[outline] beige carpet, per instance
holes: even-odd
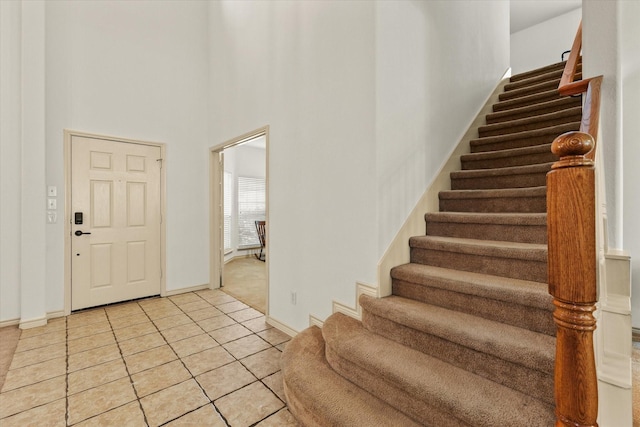
[[[259,311],[265,314],[266,308],[267,280],[266,275],[266,263],[258,260],[254,257],[244,257],[242,258],[237,258],[225,264],[223,284],[221,290]]]

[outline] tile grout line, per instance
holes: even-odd
[[[138,392],[134,384],[134,382],[123,354],[120,343],[115,333],[108,311],[105,310],[105,314],[109,323],[115,341],[121,358],[130,382],[131,386],[136,397],[136,400],[141,411],[143,416],[144,421],[147,426],[148,427],[149,425],[146,414],[142,406]],[[142,307],[136,301],[136,304],[143,312],[151,322],[153,325],[153,323]],[[113,408],[103,413],[106,413],[117,408]],[[129,402],[119,406],[120,407],[129,404]]]
[[[65,327],[65,350],[66,354],[65,361],[66,365],[65,380],[65,384],[66,388],[65,393],[65,425],[68,426],[70,425],[69,421],[70,417],[69,410],[69,334],[67,318],[66,315],[64,319]]]
[[[200,375],[210,372],[236,362],[254,376],[255,380],[244,386],[217,397],[215,401],[258,382],[276,398],[280,402],[284,404],[286,410],[286,404],[275,391],[263,380],[277,374],[278,371],[271,373],[260,378],[241,360],[274,348],[281,354],[281,350],[276,346],[281,344],[274,344],[258,334],[270,330],[268,326],[264,329],[257,331],[263,326],[257,325],[250,328],[244,325],[244,323],[259,319],[263,314],[261,313],[254,317],[250,317],[243,320],[243,316],[232,317],[232,314],[248,309],[255,310],[255,308],[245,304],[230,295],[226,295],[233,301],[221,302],[216,306],[212,299],[207,299],[199,294],[192,292],[190,293],[197,301],[186,301],[181,304],[177,304],[171,297],[165,298],[172,302],[169,307],[178,309],[180,313],[190,320],[183,325],[197,325],[198,330],[202,332],[202,335],[207,336],[211,339],[222,349],[231,356],[232,361],[197,374]],[[150,322],[155,332],[150,333],[158,333],[164,342],[180,362],[184,369],[189,373],[190,379],[195,380],[196,384],[207,401],[206,403],[180,415],[173,419],[163,422],[162,426],[170,423],[186,415],[199,410],[211,404],[217,414],[224,422],[228,426],[229,422],[220,411],[213,400],[209,399],[205,390],[196,377],[188,367],[182,357],[178,355],[177,351],[168,340],[169,338],[163,334],[156,322],[161,319],[170,317],[173,315],[163,316],[159,317],[155,320],[151,318],[149,313],[155,311],[150,307],[146,310],[139,302],[131,301],[134,305],[146,319],[143,323]],[[132,376],[133,376],[125,359],[121,345],[122,344],[115,332],[114,323],[115,319],[122,317],[132,316],[136,314],[125,314],[117,317],[115,312],[110,314],[108,309],[102,308],[101,310],[109,326],[108,332],[115,340],[118,347],[118,353],[124,365],[127,376],[132,387],[140,410],[141,410],[146,424],[150,425],[143,407],[141,403],[142,398],[139,394],[135,386]],[[64,324],[65,376],[65,425],[71,426],[70,401],[69,396],[71,383],[70,380],[70,350],[71,324],[65,315]],[[232,320],[233,324],[216,328],[208,332],[198,322],[209,318],[197,320],[191,316],[191,313],[201,310],[207,310],[209,307]],[[267,347],[256,351],[250,350],[251,352],[246,354],[242,353],[242,357],[240,358],[226,348],[225,345],[253,336],[257,337],[259,341],[266,343]],[[216,340],[211,334],[211,332],[236,325],[243,327],[249,334],[223,342]],[[129,404],[130,402],[125,403],[91,416],[77,422],[85,422],[92,419]],[[242,308],[234,309],[227,312],[220,310],[218,307],[228,304],[233,304],[241,302]],[[195,302],[202,302],[206,303],[206,307],[196,308],[190,310],[181,308]],[[262,418],[251,425],[256,425],[277,413],[283,409],[283,406]],[[76,337],[75,339],[81,339],[93,336],[98,332],[89,335]],[[135,339],[140,336],[134,336],[121,340],[123,342]],[[173,341],[175,343],[192,337],[189,336]],[[149,394],[152,395],[168,388],[164,388]],[[90,365],[79,370],[89,369],[95,365]],[[76,353],[93,350],[93,347]],[[110,362],[109,361],[98,363],[96,366]],[[103,384],[89,388],[88,390],[104,385]],[[164,330],[168,330],[182,325],[178,325]],[[104,347],[107,345],[98,345],[96,348]],[[34,407],[27,410],[45,405],[35,405]],[[140,372],[155,368],[155,366],[144,370]],[[110,381],[104,384],[111,383],[118,380]],[[195,354],[199,353],[207,349],[193,353]],[[88,324],[100,323],[96,321]],[[177,384],[183,383],[189,380],[185,380]],[[200,336],[199,332],[194,336]],[[143,333],[141,336],[149,334]],[[76,326],[80,328],[84,326]]]
[[[227,426],[231,426],[227,420],[215,404],[213,400],[209,398],[206,392],[196,377],[186,365],[182,359],[171,345],[166,339],[163,334],[159,331],[161,335],[167,344],[178,358],[184,367],[189,373],[200,389],[203,394],[209,402],[206,404],[189,412],[190,413],[195,411],[210,404],[218,414]],[[177,304],[172,300],[171,302],[196,325],[200,328],[204,334],[210,336],[210,335]],[[196,293],[191,293],[196,296],[217,310],[217,308],[213,304],[206,300]],[[218,345],[222,347],[220,343],[215,340],[215,338],[211,337]],[[186,415],[184,414],[176,418],[176,419]],[[166,423],[173,421],[172,419]],[[226,364],[222,366],[226,366]]]

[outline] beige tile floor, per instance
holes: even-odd
[[[219,290],[205,290],[164,298],[153,298],[92,309],[50,321],[45,327],[23,330],[0,394],[0,426],[261,426],[298,426],[285,406],[280,368],[280,354],[289,339],[287,335],[266,324],[263,314]]]

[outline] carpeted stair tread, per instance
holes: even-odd
[[[335,372],[327,362],[325,356],[325,345],[321,330],[314,326],[301,332],[288,343],[281,356],[284,390],[289,410],[304,426],[357,426],[361,425],[376,426],[415,426],[419,425],[395,408],[358,387]]]
[[[425,214],[426,228],[426,235],[449,237],[464,237],[473,239],[506,241],[528,243],[547,244],[546,213],[513,213],[509,214],[497,213],[449,212],[435,212]]]
[[[452,190],[476,189],[516,188],[535,187],[546,185],[546,175],[551,169],[552,163],[543,163],[541,164],[527,165],[488,169],[467,170],[455,171],[450,174]]]
[[[526,147],[536,145],[552,143],[557,136],[566,132],[579,130],[580,126],[579,121],[537,129],[518,132],[510,134],[485,137],[470,140],[471,153]]]
[[[514,133],[529,130],[538,129],[562,124],[581,121],[582,111],[580,106],[530,117],[503,122],[486,125],[479,128],[479,136],[484,137],[501,135]]]
[[[551,406],[524,394],[501,385],[368,331],[358,321],[336,312],[326,320],[323,327],[323,335],[326,341],[327,359],[334,369],[347,378],[410,415],[419,422],[426,426],[463,425],[482,427],[497,426],[547,426],[553,423],[553,410]],[[448,422],[444,419],[433,421],[433,411],[446,414],[451,418]],[[388,390],[397,390],[393,394]]]
[[[579,107],[581,106],[581,97],[565,97],[553,100],[545,101],[492,113],[486,115],[486,123],[489,124],[497,123],[536,116],[562,110],[566,108]]]
[[[547,245],[524,243],[474,239],[433,236],[415,236],[410,238],[409,245],[413,248],[422,248],[478,255],[506,258],[516,258],[534,261],[547,262]]]
[[[396,323],[421,332],[441,337],[474,350],[548,374],[553,372],[555,356],[555,338],[521,328],[453,310],[393,295],[382,298],[375,298],[361,294],[360,304],[366,312],[391,320]]]
[[[461,155],[460,160],[461,160],[462,170],[487,169],[545,163],[553,162],[558,160],[557,156],[551,152],[551,143],[532,146],[509,149],[465,154]]]
[[[516,98],[497,102],[493,106],[493,111],[495,112],[508,110],[524,106],[558,99],[561,97],[557,89],[553,89],[541,92]]]
[[[509,91],[536,84],[547,81],[560,80],[563,74],[564,69],[557,69],[552,71],[537,75],[533,77],[526,79],[522,79],[514,82],[508,83],[504,87],[504,91]],[[579,64],[576,71],[576,81],[581,79],[582,64]]]
[[[450,309],[459,311],[553,336],[555,336],[555,325],[551,316],[553,309],[552,299],[548,292],[548,284],[463,271],[414,263],[396,266],[391,272],[393,293],[395,295]]]
[[[514,82],[532,78],[533,77],[549,73],[550,72],[559,70],[563,70],[566,64],[566,61],[562,61],[532,70],[516,74],[510,77],[510,82]],[[578,62],[581,63],[581,57]]]
[[[434,236],[416,236],[410,238],[410,262],[436,266],[452,268],[460,270],[541,282],[547,282],[547,246],[536,244],[482,240]]]
[[[460,190],[440,191],[439,198],[440,211],[447,212],[474,212],[497,213],[539,213],[546,212],[546,187],[540,187],[505,189],[465,190]]]
[[[555,89],[559,86],[560,79],[549,81],[541,82],[523,87],[506,91],[502,93],[498,96],[499,101],[504,101],[512,99],[519,98],[533,94],[544,92]]]
[[[544,283],[514,279],[471,272],[463,272],[456,270],[413,263],[408,263],[393,268],[391,272],[392,278],[411,282],[427,286],[453,290],[460,293],[468,294],[515,304],[543,309],[551,313],[553,309],[552,298],[548,292],[548,285]]]

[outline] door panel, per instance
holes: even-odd
[[[72,224],[72,310],[159,294],[161,287],[160,235],[161,217],[160,183],[161,153],[160,147],[141,144],[119,142],[103,139],[75,136],[71,139],[72,196],[71,194],[72,222],[77,212],[82,212],[83,224]],[[76,236],[76,232],[89,233]]]

